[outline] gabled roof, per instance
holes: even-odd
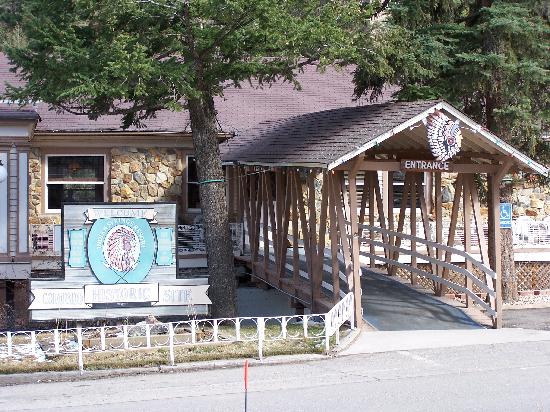
[[[437,110],[444,111],[449,117],[460,120],[463,137],[462,150],[470,154],[497,155],[509,156],[522,166],[547,176],[549,170],[506,143],[445,101],[419,101],[417,102],[391,102],[367,106],[342,108],[297,116],[290,119],[270,123],[228,140],[222,147],[222,160],[227,164],[259,165],[264,166],[289,166],[332,169],[376,146],[402,153],[428,148],[425,125],[421,121]]]
[[[240,133],[255,127],[263,122],[279,120],[306,113],[336,108],[366,104],[365,100],[353,100],[352,68],[337,70],[329,68],[322,74],[312,67],[305,67],[303,72],[297,76],[303,90],[296,90],[292,84],[280,82],[259,89],[256,85],[243,84],[243,88],[227,88],[223,98],[217,98],[215,102],[218,113],[218,120],[221,131],[228,133]],[[120,116],[103,116],[94,122],[85,116],[49,110],[48,105],[44,103],[38,103],[33,108],[39,113],[41,120],[36,129],[36,133],[81,133],[122,132]],[[127,132],[160,133],[190,132],[188,111],[176,112],[164,110],[157,113],[157,117],[144,122],[146,127],[141,129],[131,128]],[[9,70],[11,66],[6,56],[0,52],[0,97],[5,90],[5,83],[16,85],[22,84],[18,77]],[[395,90],[389,88],[382,97],[380,101],[387,101]],[[0,102],[0,107],[12,109],[18,107]]]

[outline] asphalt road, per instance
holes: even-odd
[[[527,329],[550,330],[550,308],[538,308],[534,309],[508,309],[503,311],[503,319],[504,327],[511,328],[523,328]]]
[[[550,409],[550,344],[546,342],[524,342],[486,346],[470,346],[349,356],[305,363],[269,366],[255,366],[249,370],[248,411],[404,411],[542,411]],[[0,388],[0,411],[22,410],[45,411],[71,408],[80,411],[244,411],[243,369],[221,369],[169,374],[160,374],[58,383],[43,383]]]

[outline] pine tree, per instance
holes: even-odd
[[[199,180],[207,183],[199,187],[204,220],[213,315],[227,317],[235,316],[235,286],[233,259],[219,150],[214,97],[223,95],[224,88],[255,80],[261,85],[280,80],[295,82],[297,73],[306,63],[323,66],[346,59],[352,54],[358,20],[368,20],[373,5],[363,6],[355,0],[128,0],[107,1],[86,0],[20,0],[16,17],[10,24],[17,24],[25,42],[8,42],[3,48],[17,68],[26,85],[21,88],[8,88],[9,98],[22,102],[39,100],[49,103],[53,108],[87,116],[92,119],[109,114],[123,115],[123,127],[140,124],[145,119],[153,117],[158,110],[189,111]],[[10,0],[0,0],[4,6],[11,4]]]
[[[550,148],[540,137],[548,133],[550,120],[550,28],[548,18],[548,2],[532,0],[468,0],[396,0],[389,3],[386,16],[377,23],[380,40],[375,48],[363,54],[355,76],[357,96],[369,93],[375,98],[387,84],[399,85],[398,98],[404,100],[443,98],[455,105],[489,129],[518,147],[543,161],[550,158]]]

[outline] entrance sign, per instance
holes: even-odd
[[[500,228],[505,229],[511,229],[512,227],[512,204],[510,203],[500,203]]]
[[[62,213],[64,280],[32,280],[31,291],[34,297],[30,308],[32,320],[63,319],[91,319],[101,317],[159,316],[167,315],[205,314],[211,301],[206,294],[208,287],[204,280],[177,279],[176,238],[176,205],[172,203],[123,204],[119,203],[97,204],[64,204]]]
[[[405,172],[408,171],[435,171],[448,172],[452,171],[452,165],[449,161],[426,160],[401,160],[401,170]]]

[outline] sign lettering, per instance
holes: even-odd
[[[449,161],[426,160],[401,160],[401,171],[435,171],[448,172],[452,171],[452,165]]]

